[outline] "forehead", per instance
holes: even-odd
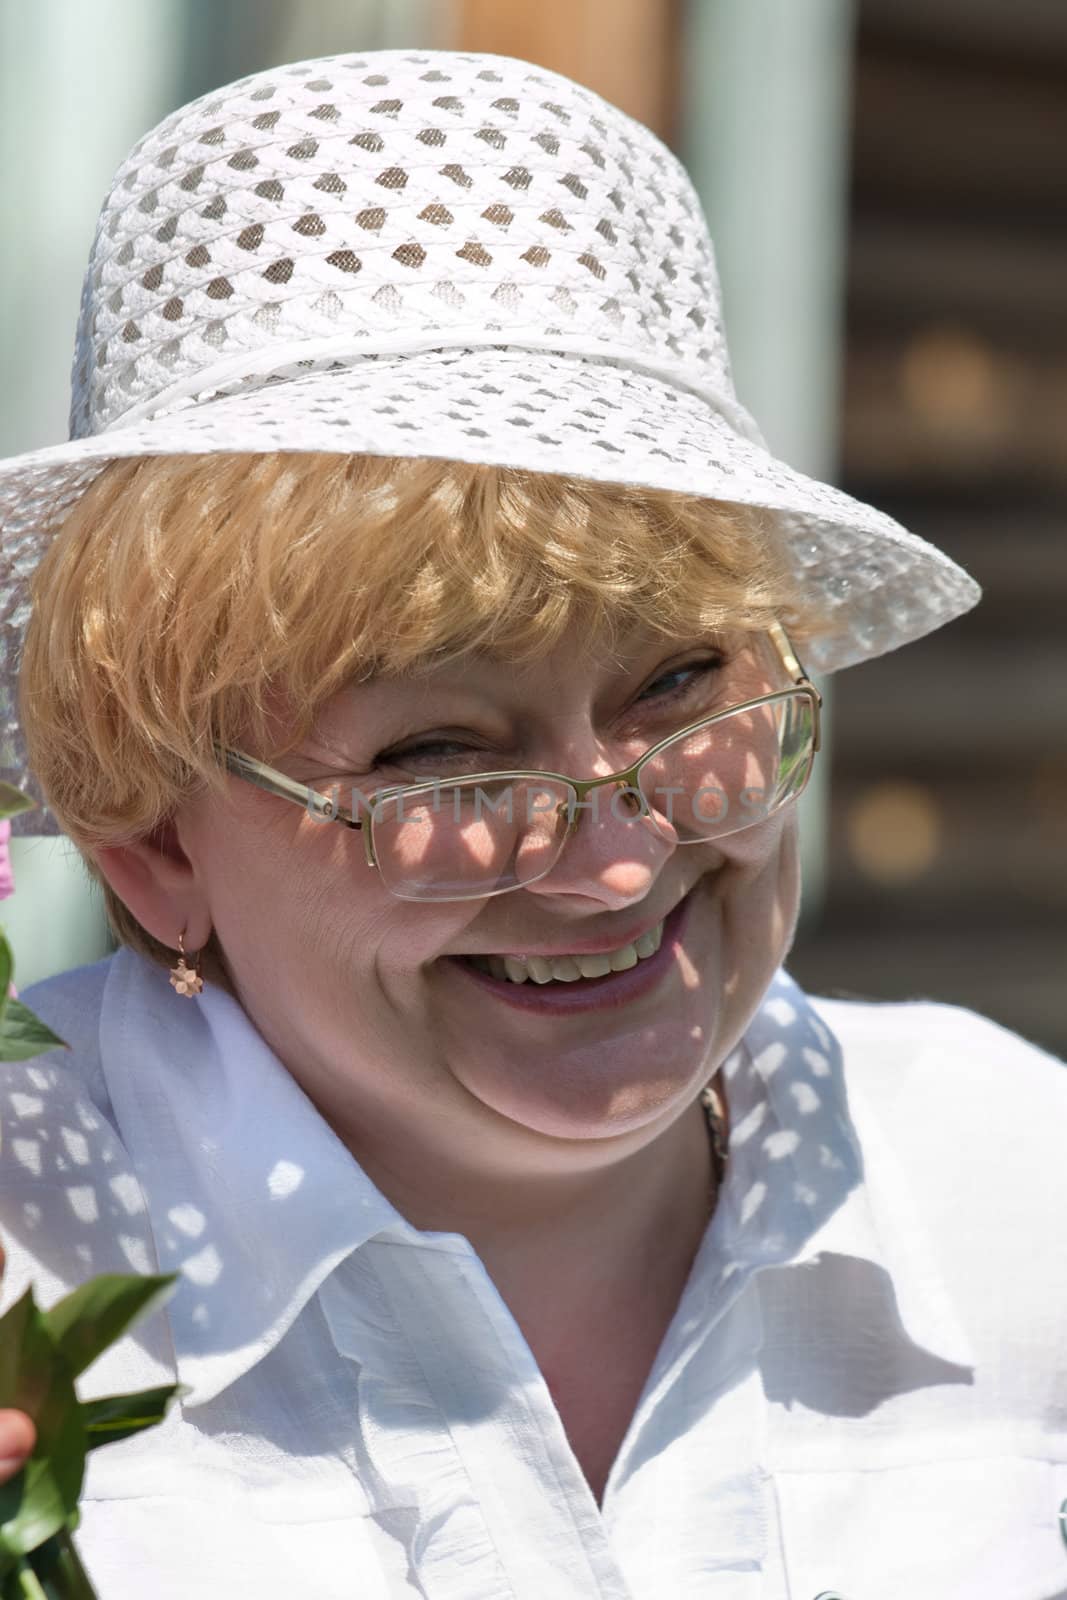
[[[640,624],[593,632],[579,619],[572,620],[558,639],[527,656],[485,645],[420,667],[408,673],[370,678],[367,683],[412,688],[431,685],[485,687],[491,690],[520,690],[550,682],[596,679],[605,681],[650,669],[660,661],[700,649],[736,652],[743,642],[743,635],[709,631],[677,636],[666,635],[650,625]]]
[[[743,631],[710,631],[672,638],[646,625],[631,627],[612,633],[591,634],[578,623],[571,624],[560,639],[530,659],[518,659],[508,651],[479,648],[402,673],[374,675],[343,690],[330,705],[365,710],[401,707],[415,709],[447,698],[451,701],[511,705],[519,703],[557,704],[584,698],[622,682],[627,686],[666,665],[721,655],[723,681],[735,679],[742,688],[752,683],[751,693],[759,693],[774,663],[767,636]]]
[[[523,663],[506,654],[484,649],[413,672],[375,675],[342,688],[316,712],[304,729],[315,744],[347,759],[368,758],[378,746],[425,731],[431,724],[472,726],[503,735],[517,718],[522,722],[559,725],[572,718],[615,716],[641,686],[666,671],[713,659],[717,665],[713,682],[716,701],[723,706],[739,704],[786,685],[783,666],[766,635],[748,632],[706,634],[674,639],[644,628],[610,640],[576,634],[545,650],[536,660]]]

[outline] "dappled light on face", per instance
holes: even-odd
[[[535,882],[552,868],[565,842],[568,808],[574,796],[568,786],[541,780],[514,779],[457,785],[441,784],[420,794],[398,794],[374,805],[373,845],[386,885],[398,896],[408,898],[476,897]]]
[[[769,665],[767,640],[752,640],[731,656],[668,669],[652,682],[675,677],[688,681],[682,699],[640,700],[623,737],[613,740],[614,777],[566,780],[501,772],[500,752],[463,740],[430,740],[426,743],[449,746],[445,759],[465,769],[462,777],[422,779],[423,786],[383,792],[370,806],[374,856],[387,886],[402,899],[474,899],[536,884],[547,876],[575,835],[585,843],[607,829],[613,851],[620,847],[619,823],[675,844],[704,843],[765,821],[800,793],[810,773],[815,748],[816,707],[806,688],[782,688],[782,663]],[[669,729],[680,722],[689,726],[669,737]]]
[[[375,858],[388,888],[403,899],[474,898],[534,884],[550,873],[571,836],[610,829],[614,837],[621,822],[677,844],[706,842],[762,822],[799,794],[808,778],[814,751],[814,712],[808,695],[782,691],[765,704],[739,709],[656,746],[630,778],[594,787],[520,775],[435,783],[424,790],[389,793],[374,800],[370,817]]]
[[[386,680],[369,685],[371,720],[409,724],[397,740],[380,731],[366,752],[349,751],[352,769],[372,775],[352,785],[350,801],[339,781],[326,796],[238,751],[226,752],[231,771],[328,819],[361,826],[367,860],[395,896],[411,900],[473,900],[534,886],[548,877],[566,850],[591,846],[601,872],[624,850],[647,870],[647,846],[703,844],[762,823],[798,796],[808,779],[817,742],[818,697],[798,666],[783,632],[775,627],[767,636],[725,635],[690,640],[686,650],[643,636],[607,662],[586,642],[574,640],[575,658],[562,664],[558,655],[527,670],[521,700],[500,689],[501,665],[481,656],[435,668],[433,692],[421,679],[413,706],[407,685]],[[336,709],[336,727],[319,727],[317,740],[336,755],[345,754],[352,711],[350,694]],[[549,770],[520,768],[523,756],[544,759]],[[585,678],[595,679],[592,710]]]
[[[681,843],[712,839],[762,821],[801,791],[811,766],[813,726],[810,702],[803,696],[784,696],[767,704],[736,712],[674,741],[641,767],[640,789],[658,827],[666,833],[668,827]]]

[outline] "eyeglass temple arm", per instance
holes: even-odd
[[[216,753],[230,772],[277,796],[296,801],[312,815],[324,820],[341,821],[351,828],[361,830],[364,823],[330,797],[283,775],[235,749],[215,745]]]
[[[784,629],[776,620],[769,624],[768,632],[774,643],[785,667],[798,687],[810,689],[813,699],[814,717],[813,740],[813,752],[818,753],[821,748],[821,718],[822,696],[810,678],[795,651]]]

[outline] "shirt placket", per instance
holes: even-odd
[[[516,1323],[468,1242],[445,1235],[434,1245],[423,1234],[419,1243],[378,1239],[359,1252],[371,1264],[392,1324],[390,1339],[378,1342],[380,1357],[407,1386],[420,1385],[422,1406],[432,1408],[433,1420],[423,1423],[424,1436],[433,1440],[421,1459],[424,1482],[415,1486],[425,1509],[424,1523],[409,1554],[426,1600],[635,1600],[611,1551],[601,1513],[572,1451],[546,1383]],[[348,1337],[326,1298],[327,1314],[341,1353],[367,1359],[358,1334]],[[410,1477],[420,1464],[396,1439],[396,1470]],[[376,1426],[378,1470],[388,1480],[390,1444]]]
[[[635,1596],[656,1600],[665,1593],[682,1594],[695,1600],[786,1600],[776,1502],[766,1467],[768,1410],[759,1364],[763,1333],[756,1266],[725,1276],[713,1311],[701,1312],[683,1300],[675,1336],[637,1409],[610,1479],[603,1509],[612,1544]],[[707,1282],[693,1299],[706,1306]]]

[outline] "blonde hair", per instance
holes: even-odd
[[[305,737],[321,707],[344,683],[378,674],[408,674],[479,649],[493,649],[519,662],[551,649],[573,620],[610,641],[629,625],[648,625],[668,639],[726,627],[759,630],[778,617],[800,645],[819,624],[803,604],[770,513],[678,494],[450,461],[280,453],[122,459],[108,465],[82,496],[37,571],[21,676],[22,713],[32,766],[56,815],[98,878],[93,850],[151,835],[198,786],[224,787],[215,742],[280,755],[272,713],[280,689],[291,717],[287,749]],[[104,883],[107,911],[118,938],[160,960],[171,960]]]

